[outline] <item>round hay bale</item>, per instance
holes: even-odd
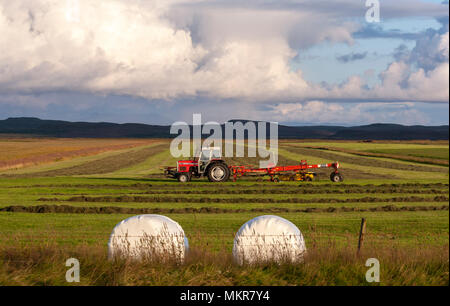
[[[270,262],[275,262],[280,263],[287,262],[291,263],[301,261],[306,250],[304,239],[300,231],[292,222],[280,217],[272,215],[263,215],[250,220],[241,226],[234,239],[233,256],[238,264],[250,264]]]
[[[189,247],[188,241],[182,228],[178,223],[165,216],[153,214],[147,214],[143,215],[139,215],[128,218],[122,221],[115,226],[110,236],[108,247],[109,258],[122,257],[126,258],[141,259],[160,260],[165,261],[170,260],[183,261],[186,253]]]

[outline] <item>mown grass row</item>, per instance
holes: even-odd
[[[118,203],[100,202],[93,203],[79,202],[28,202],[24,201],[20,202],[15,202],[13,201],[0,206],[2,208],[9,207],[24,206],[22,207],[49,205],[83,207],[118,207],[129,208],[162,209],[166,210],[175,209],[188,209],[192,208],[196,209],[207,208],[229,209],[231,211],[245,211],[253,209],[277,209],[281,208],[292,209],[321,208],[320,209],[331,207],[340,207],[371,208],[380,206],[391,205],[397,207],[401,207],[405,206],[409,207],[434,206],[449,205],[444,202],[437,203],[429,202],[417,202],[381,203],[377,202],[365,203],[357,202],[359,203],[304,203],[300,204],[296,203],[277,204],[269,203],[216,203],[218,204],[210,203],[155,203],[123,202]]]
[[[37,205],[35,206],[9,206],[0,208],[0,212],[43,213],[64,213],[87,214],[177,214],[188,213],[192,214],[199,213],[254,213],[321,213],[326,212],[330,213],[343,212],[382,212],[421,211],[430,211],[449,210],[449,205],[438,205],[397,206],[391,205],[371,207],[347,207],[343,206],[337,207],[317,207],[295,208],[277,207],[255,208],[242,208],[234,209],[230,208],[208,207],[194,208],[196,207],[174,208],[144,208],[122,207],[109,206],[99,207],[74,206],[66,205]]]
[[[450,190],[446,189],[378,189],[327,189],[297,189],[277,190],[255,189],[246,189],[236,190],[232,189],[212,190],[166,190],[158,189],[160,190],[139,192],[131,190],[127,194],[138,195],[179,194],[206,195],[215,195],[219,194],[224,195],[238,195],[261,194],[274,194],[278,195],[295,194],[303,195],[310,194],[365,194],[369,193],[376,194],[448,194]],[[93,191],[91,190],[85,190],[78,193],[66,192],[63,193],[59,192],[52,193],[43,191],[42,194],[63,195],[84,195]],[[122,191],[113,190],[97,191],[96,189],[95,193],[100,193],[103,195],[108,195],[108,192],[116,191],[110,194],[124,193]]]
[[[157,197],[124,195],[122,196],[103,196],[99,197],[85,196],[78,196],[67,198],[39,198],[38,201],[47,202],[61,202],[65,201],[70,202],[119,202],[158,203],[281,203],[279,204],[288,203],[361,203],[384,202],[448,202],[450,197],[441,195],[433,197],[406,196],[386,197],[366,197],[338,198],[257,198],[253,197],[245,198],[237,198],[197,197]]]

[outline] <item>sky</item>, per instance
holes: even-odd
[[[380,19],[377,23],[367,19],[366,14],[374,0],[249,0],[245,1],[225,0],[0,0],[0,120],[10,117],[32,117],[73,121],[162,124],[171,124],[177,121],[192,123],[193,113],[201,113],[203,121],[224,122],[231,119],[244,119],[274,121],[290,125],[361,125],[375,123],[395,123],[409,125],[449,125],[449,14],[448,1],[424,0],[379,0]]]

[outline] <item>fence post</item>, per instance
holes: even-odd
[[[366,229],[366,219],[362,217],[360,231],[359,235],[358,248],[358,253],[359,253],[362,246],[363,241]]]

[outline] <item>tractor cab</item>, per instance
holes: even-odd
[[[198,161],[198,172],[200,173],[204,173],[206,168],[211,161],[214,160],[221,160],[221,148],[219,147],[205,147],[207,148],[202,148],[202,150],[195,155],[199,156],[195,159]]]
[[[222,159],[222,150],[219,148],[221,147],[209,147],[205,148],[201,148],[203,149],[195,155],[199,156],[197,160],[202,163],[207,163],[212,160],[217,159]]]
[[[198,160],[203,161],[209,161],[213,159],[221,159],[221,148],[219,147],[204,147],[206,148],[202,148],[201,151],[197,152],[196,156],[197,156]]]

